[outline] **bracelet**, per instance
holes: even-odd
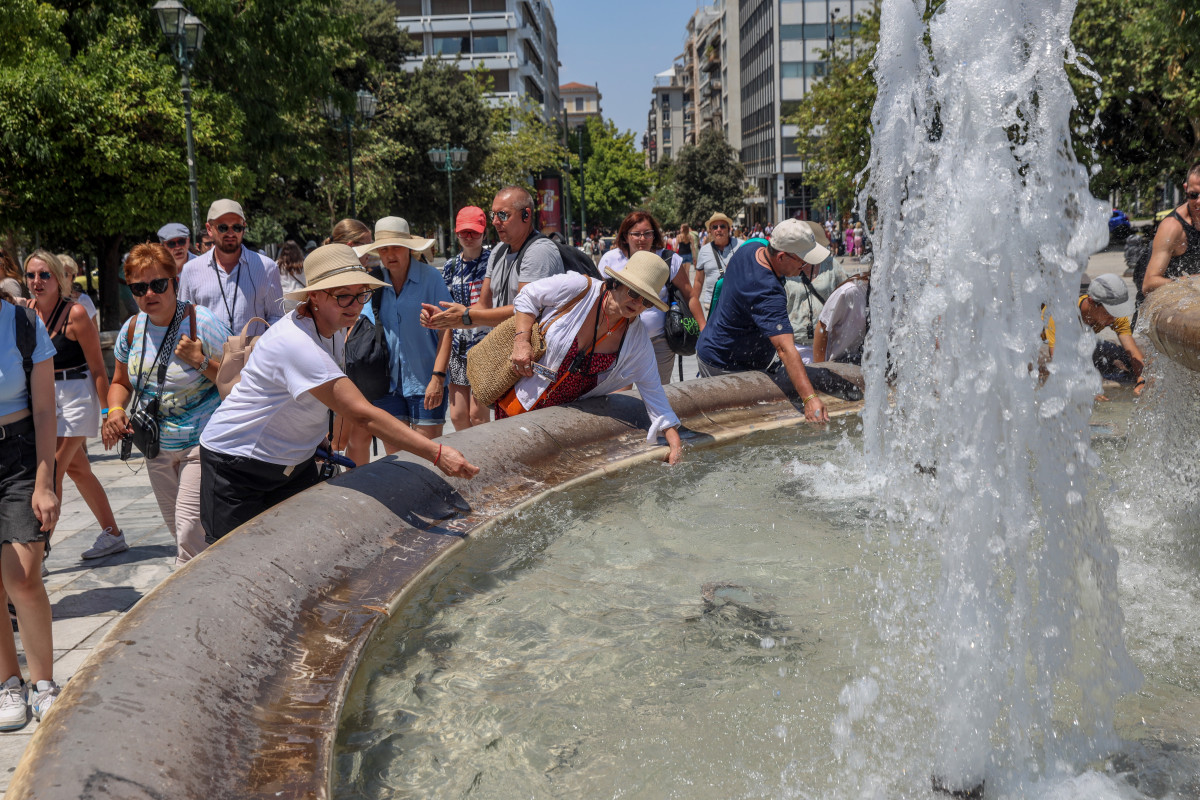
[[[802,404],[806,405],[808,401],[817,397],[817,395],[815,392],[802,399]]]
[[[1135,385],[1139,385],[1144,384],[1148,381],[1145,377],[1139,377],[1135,383]]]
[[[446,372],[434,370],[432,373],[433,376],[441,378],[444,380],[446,377]]]
[[[525,335],[531,335],[531,331],[517,331],[514,335],[514,339],[516,336]]]
[[[113,407],[104,410],[105,415],[109,415],[113,412],[120,411],[123,413],[127,413],[124,407],[117,406]]]
[[[437,466],[438,463],[442,454],[443,445],[439,443],[438,448],[438,452],[433,462],[433,466]]]
[[[196,368],[196,370],[202,373],[205,372],[210,364],[210,359],[207,355],[203,360]]]

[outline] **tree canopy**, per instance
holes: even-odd
[[[702,133],[699,142],[694,146],[687,146],[679,151],[674,166],[674,186],[680,220],[698,228],[716,211],[735,217],[742,205],[744,172],[737,153],[717,130],[710,128]]]

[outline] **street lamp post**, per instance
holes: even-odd
[[[355,112],[343,116],[340,106],[333,97],[326,97],[321,103],[321,113],[332,123],[336,125],[341,120],[344,124],[348,157],[350,199],[349,217],[357,217],[354,175],[353,130],[356,123],[363,127],[367,126],[376,113],[377,100],[372,93],[361,88],[355,95]]]
[[[177,0],[160,0],[152,7],[158,18],[161,31],[171,44],[174,56],[181,68],[181,87],[184,101],[187,156],[193,242],[197,240],[200,230],[197,181],[192,120],[190,73],[196,57],[202,46],[206,30],[204,24]]]
[[[574,245],[575,241],[573,237],[573,223],[572,223],[568,188],[571,175],[571,166],[568,160],[561,165],[563,201],[563,207],[562,218],[564,221],[564,234],[566,237],[568,245]]]
[[[469,153],[465,148],[457,147],[451,148],[448,143],[444,148],[431,148],[427,154],[435,168],[446,173],[448,185],[448,197],[450,225],[448,235],[447,258],[453,253],[454,232],[454,208],[452,192],[452,176],[454,172],[461,171],[465,166]]]

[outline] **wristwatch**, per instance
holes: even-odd
[[[464,325],[469,326],[473,325],[470,315],[470,308],[465,308],[462,317],[462,321]]]

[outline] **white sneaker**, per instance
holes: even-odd
[[[0,685],[0,730],[5,731],[17,730],[22,728],[28,723],[28,711],[26,693],[26,687],[19,676],[14,675]]]
[[[30,706],[34,717],[40,722],[59,696],[60,688],[55,682],[51,681],[38,681],[32,690],[30,702]]]
[[[122,532],[112,533],[112,528],[106,528],[97,538],[92,547],[80,556],[84,559],[94,559],[126,551],[128,547]]]

